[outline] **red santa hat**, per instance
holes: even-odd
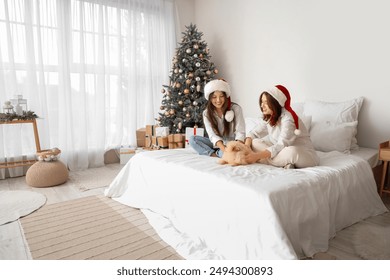
[[[267,92],[274,98],[278,101],[278,103],[288,111],[290,112],[294,120],[294,121],[296,128],[294,132],[295,135],[299,135],[301,133],[299,129],[299,119],[297,115],[293,109],[291,107],[291,99],[288,89],[281,85],[276,85],[275,87],[271,88],[266,91]]]
[[[234,118],[234,112],[231,108],[231,104],[230,93],[231,95],[230,85],[223,79],[217,79],[209,82],[205,85],[204,90],[204,95],[207,101],[209,98],[210,94],[216,91],[220,91],[225,92],[227,99],[228,105],[227,110],[225,114],[225,119],[227,122],[231,122]]]

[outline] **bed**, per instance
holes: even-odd
[[[296,169],[283,169],[258,163],[244,166],[235,167],[218,164],[216,158],[197,155],[191,148],[137,153],[124,167],[105,192],[106,195],[124,204],[141,209],[162,239],[170,245],[186,259],[224,259],[235,260],[258,259],[298,259],[310,257],[319,252],[327,251],[329,241],[340,230],[366,218],[384,213],[387,209],[379,197],[371,168],[377,163],[377,153],[371,149],[355,149],[355,153],[347,153],[334,150],[317,152],[320,158],[320,165],[312,168]]]
[[[327,251],[329,239],[335,236],[337,231],[369,217],[383,213],[387,211],[378,194],[370,166],[367,161],[358,157],[337,152],[318,152],[321,160],[320,166],[312,168],[290,170],[259,164],[235,167],[219,165],[215,158],[198,156],[191,148],[138,153],[129,161],[106,191],[106,195],[124,204],[142,209],[159,235],[186,259],[295,259],[313,256],[317,252]]]

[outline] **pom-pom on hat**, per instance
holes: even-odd
[[[204,97],[208,100],[211,93],[218,91],[225,92],[227,99],[228,104],[226,113],[225,114],[225,119],[227,122],[231,122],[234,118],[234,112],[231,108],[231,104],[230,93],[231,95],[230,85],[223,79],[217,79],[209,82],[205,85],[204,90]]]
[[[299,129],[299,119],[297,115],[293,109],[291,107],[291,99],[288,89],[281,85],[276,85],[275,87],[271,88],[266,91],[267,92],[274,98],[278,101],[278,103],[288,111],[290,112],[294,120],[294,121],[296,128],[294,132],[295,135],[300,135],[301,131]]]

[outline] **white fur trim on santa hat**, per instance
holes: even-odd
[[[234,111],[232,110],[230,110],[226,112],[225,115],[225,119],[227,122],[231,122],[234,118]]]
[[[231,91],[230,92],[230,87],[228,83],[222,80],[220,80],[216,79],[218,80],[213,80],[207,83],[204,88],[204,95],[207,100],[209,99],[209,95],[214,92],[217,91],[221,91],[226,93],[226,97],[230,97]]]
[[[280,90],[276,87],[274,87],[267,90],[265,91],[267,92],[278,101],[279,105],[280,104],[283,108],[287,99],[286,95]]]

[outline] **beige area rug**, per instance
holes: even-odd
[[[386,213],[368,218],[362,221],[352,225],[338,232],[334,238],[330,242],[330,246],[328,252],[330,254],[334,253],[342,259],[352,259],[375,260],[390,260],[390,212],[386,212]]]
[[[25,216],[33,212],[39,208],[46,203],[46,196],[42,194],[36,192],[30,191],[15,190],[11,191],[0,191],[0,225],[2,225],[17,220],[21,217]]]
[[[389,224],[390,218],[390,213],[386,213],[361,223],[354,225],[355,233],[352,237],[354,239],[355,247],[355,251],[362,259],[373,260],[390,260],[390,228]],[[387,219],[387,224],[378,223],[378,221]]]
[[[169,246],[161,240],[140,210],[129,207],[104,196],[98,195],[44,206],[38,211],[22,219],[21,224],[33,259],[52,260],[59,260],[70,259],[74,260],[95,259],[107,260],[114,259],[124,259],[128,260],[143,259],[161,260],[166,259],[183,259]]]
[[[69,173],[69,182],[74,184],[81,191],[85,191],[98,188],[106,187],[110,184],[120,171],[124,165],[116,164],[109,164],[102,167],[96,168],[91,168],[86,170],[80,171],[73,171]]]

